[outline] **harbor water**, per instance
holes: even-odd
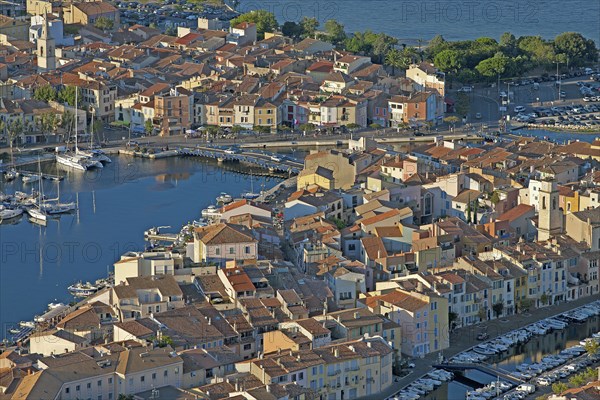
[[[280,179],[251,176],[223,169],[215,163],[196,158],[171,158],[148,160],[123,156],[112,156],[113,162],[101,170],[82,172],[64,170],[53,162],[41,164],[43,172],[66,176],[62,182],[42,180],[44,193],[49,198],[56,197],[59,183],[61,202],[75,201],[79,204],[78,212],[63,215],[58,219],[49,219],[45,227],[31,223],[25,215],[14,221],[5,221],[0,227],[0,322],[3,336],[11,326],[22,320],[32,320],[34,315],[42,313],[49,302],[68,302],[73,300],[67,290],[68,286],[78,281],[94,281],[107,276],[107,272],[123,252],[144,249],[143,232],[152,226],[173,226],[164,232],[178,232],[183,224],[199,219],[201,210],[216,202],[215,198],[223,191],[235,197],[244,191],[268,189],[278,183]],[[9,184],[0,180],[0,191],[10,195],[17,190],[28,192],[38,188],[38,183],[26,185],[19,178]]]
[[[558,353],[568,347],[578,345],[581,340],[589,337],[600,330],[600,317],[596,316],[589,319],[584,323],[580,324],[571,323],[563,330],[553,331],[543,336],[535,336],[525,344],[515,346],[487,361],[491,365],[513,373],[519,364],[526,363],[530,364],[539,361],[545,356]],[[458,379],[444,384],[424,397],[427,400],[465,400],[467,391],[475,389],[461,382]],[[497,378],[486,374],[472,375],[475,371],[470,371],[469,378],[486,385]]]

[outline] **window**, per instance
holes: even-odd
[[[89,383],[87,383],[87,388],[90,389],[91,389],[91,382]]]
[[[229,254],[235,254],[235,249],[234,247],[230,247],[229,250]]]
[[[98,387],[102,386],[102,381],[100,380],[97,381],[97,386],[100,386]]]
[[[77,385],[75,389],[76,391],[80,391],[80,385]]]
[[[145,376],[142,375],[140,378],[140,382],[145,382]]]
[[[164,377],[168,377],[168,370],[165,370],[163,374]]]
[[[215,253],[216,255],[220,255],[220,248],[215,248]]]
[[[243,347],[244,350],[250,350],[252,346],[250,345],[252,344],[245,344]]]
[[[66,394],[70,393],[70,388],[68,387],[65,388],[65,393],[68,393]]]
[[[245,254],[250,254],[250,246],[245,246]]]
[[[108,378],[108,383],[111,384],[113,383],[113,378],[111,377]]]

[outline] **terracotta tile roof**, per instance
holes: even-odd
[[[520,204],[515,207],[507,211],[501,215],[496,218],[496,220],[500,221],[504,220],[513,221],[517,219],[530,212],[534,213],[536,207],[524,204]]]
[[[207,245],[232,244],[239,243],[256,242],[250,230],[242,226],[225,223],[218,224],[212,225],[205,227],[195,228],[195,235],[196,239],[201,241]]]

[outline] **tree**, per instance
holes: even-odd
[[[444,122],[449,124],[452,125],[453,129],[455,128],[456,122],[457,124],[460,120],[461,119],[456,116],[448,116],[443,119]]]
[[[377,123],[373,123],[368,126],[372,129],[381,129],[382,127],[383,126]]]
[[[361,126],[359,124],[353,123],[349,123],[351,124],[346,125],[347,128],[351,130],[359,129]]]
[[[490,200],[493,205],[496,205],[500,200],[500,199],[499,195],[497,191],[493,191],[490,197]]]
[[[581,65],[585,62],[594,60],[597,54],[597,50],[593,40],[586,39],[580,33],[572,32],[566,32],[557,36],[554,40],[554,46],[556,54],[565,54],[569,59],[569,63],[575,65]]]
[[[459,316],[456,312],[450,311],[449,310],[448,318],[448,322],[451,330],[454,326]]]
[[[67,135],[70,135],[73,129],[74,125],[74,121],[75,117],[73,112],[67,110],[62,114],[60,126],[66,131]]]
[[[150,119],[146,119],[145,123],[144,124],[144,130],[146,134],[147,135],[151,135],[153,132],[154,127],[153,125],[153,121]]]
[[[282,26],[281,30],[283,35],[294,39],[299,38],[302,34],[302,27],[298,24],[292,21],[286,21]]]
[[[44,101],[46,102],[53,101],[57,99],[57,93],[55,89],[50,85],[45,85],[35,90],[33,97],[36,100]]]
[[[440,52],[435,56],[434,61],[435,66],[441,70],[445,72],[449,72],[456,73],[460,70],[463,65],[463,60],[460,51],[447,49]]]
[[[58,93],[58,100],[63,103],[66,103],[71,106],[75,106],[75,100],[77,96],[78,106],[81,102],[81,98],[80,93],[78,88],[74,86],[64,86]]]
[[[23,123],[21,119],[14,119],[6,126],[10,148],[11,155],[13,151],[13,146],[16,141],[24,131],[24,127]]]
[[[326,35],[325,35],[324,39],[335,45],[342,43],[346,38],[346,34],[344,30],[344,25],[343,25],[335,20],[331,19],[325,22],[324,27]]]
[[[48,141],[48,136],[55,131],[58,125],[59,120],[57,114],[50,112],[42,114],[39,120],[39,127],[43,134],[47,143]]]
[[[313,131],[315,127],[313,124],[309,123],[303,123],[305,124],[301,124],[299,127],[300,130],[305,132],[309,132]]]
[[[480,320],[480,322],[486,321],[487,319],[487,311],[485,307],[481,306],[478,311],[478,316]]]
[[[308,17],[304,16],[299,24],[301,29],[301,38],[310,38],[314,37],[316,29],[319,27],[319,23],[317,19],[313,17]]]
[[[172,36],[176,36],[177,34],[177,29],[176,27],[171,25],[172,26],[168,26],[165,30],[165,35]]]
[[[264,32],[271,32],[275,31],[278,27],[278,23],[273,13],[269,12],[265,10],[253,10],[235,18],[230,21],[230,25],[234,27],[239,24],[245,22],[252,23],[256,23],[257,35],[259,39],[264,39]]]
[[[502,315],[503,311],[504,305],[502,301],[500,301],[492,305],[492,308],[496,318],[498,318]]]
[[[238,125],[233,125],[231,129],[231,132],[237,135],[238,134],[243,130],[244,130],[244,128]]]
[[[97,28],[106,31],[112,30],[114,26],[114,22],[113,20],[106,17],[99,17],[96,19],[95,26]]]
[[[132,395],[119,394],[117,400],[134,400],[134,396]]]
[[[386,56],[394,47],[399,41],[395,38],[383,33],[378,33],[380,34],[376,34],[372,42],[372,57],[375,61],[379,63],[383,63]]]
[[[392,67],[392,75],[395,75],[395,68],[402,69],[407,69],[410,65],[411,60],[401,51],[397,49],[392,49],[386,54],[385,63]]]
[[[584,348],[588,354],[588,356],[592,356],[596,354],[600,348],[600,345],[596,339],[589,339],[585,341]]]
[[[501,53],[497,53],[495,56],[481,61],[475,68],[482,76],[491,77],[502,76],[508,71],[510,67],[511,59]]]
[[[561,394],[568,389],[568,385],[566,383],[562,382],[557,382],[552,384],[552,390],[554,394],[559,395]]]
[[[531,61],[537,65],[547,65],[553,62],[555,57],[555,53],[553,44],[547,42],[539,36],[525,36],[519,38],[517,41],[518,50],[525,54]]]
[[[460,115],[465,116],[469,114],[470,108],[470,100],[467,94],[463,92],[462,92],[458,94],[457,99],[455,106],[456,112]]]
[[[545,293],[544,293],[540,296],[540,300],[543,305],[544,305],[548,304],[549,300],[549,296]]]
[[[501,49],[503,53],[508,56],[516,56],[518,52],[517,44],[517,40],[515,36],[509,32],[506,32],[501,35],[499,43]]]

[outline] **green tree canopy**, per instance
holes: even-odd
[[[451,72],[456,73],[462,66],[464,61],[461,52],[457,50],[452,50],[448,49],[440,52],[435,56],[434,61],[435,66],[441,70],[445,72]]]
[[[264,32],[271,32],[275,31],[278,27],[278,23],[273,13],[265,10],[253,10],[235,18],[230,21],[232,27],[233,27],[243,22],[254,23],[256,24],[257,34],[258,38],[260,39],[264,38]]]
[[[342,43],[346,38],[346,34],[344,29],[344,25],[343,25],[335,20],[331,19],[326,21],[324,25],[324,29],[326,34],[323,39],[328,41],[335,45]]]
[[[294,22],[290,21],[286,21],[282,26],[281,30],[283,35],[294,39],[299,38],[302,34],[302,27],[298,24]]]
[[[489,58],[482,61],[476,66],[476,70],[482,75],[488,77],[494,77],[498,75],[503,76],[506,72],[510,70],[511,64],[511,59],[503,54],[498,52],[494,57]]]
[[[385,63],[386,64],[392,67],[392,75],[394,75],[396,68],[406,70],[410,66],[411,60],[410,58],[406,56],[404,52],[397,49],[393,48],[386,54]]]
[[[49,102],[47,101],[53,101],[57,99],[57,93],[55,89],[50,85],[45,85],[35,90],[33,97],[37,100]]]
[[[74,86],[64,86],[58,93],[58,100],[63,103],[66,103],[71,106],[75,106],[75,101],[77,97],[78,106],[81,102],[81,94],[78,88]],[[77,92],[77,96],[76,95]]]
[[[319,23],[317,19],[313,17],[305,17],[307,16],[303,17],[299,24],[302,32],[301,35],[304,38],[310,38],[314,37],[316,29],[319,27]]]
[[[114,22],[113,20],[106,17],[100,17],[96,18],[95,26],[99,29],[109,31],[107,30],[112,30],[114,26]]]
[[[569,58],[569,63],[573,65],[581,65],[587,61],[595,60],[597,56],[597,50],[593,40],[585,39],[580,33],[570,32],[565,32],[555,37],[554,42],[555,53],[564,54]]]

